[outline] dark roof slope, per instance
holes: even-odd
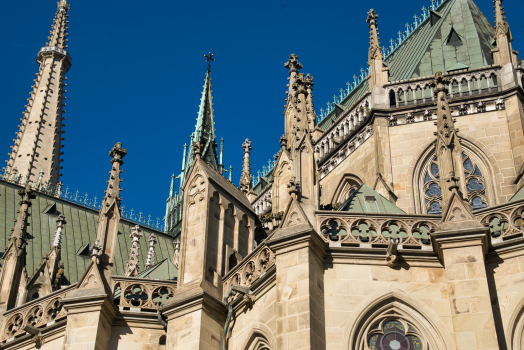
[[[98,223],[98,212],[94,210],[38,193],[37,198],[33,200],[29,218],[27,256],[27,272],[31,276],[41,262],[44,255],[49,253],[56,229],[56,215],[51,211],[49,215],[44,213],[45,209],[56,203],[56,210],[66,216],[67,223],[64,227],[62,239],[62,261],[65,266],[65,277],[71,283],[77,282],[85,271],[90,261],[89,257],[83,257],[77,254],[80,248],[93,244],[96,238]],[[16,215],[16,211],[20,208],[18,191],[22,187],[0,181],[0,239],[7,246]],[[173,237],[141,226],[144,235],[140,241],[141,246],[139,267],[143,271],[147,255],[148,239],[152,232],[157,236],[157,243],[155,247],[155,253],[158,260],[166,259],[171,260],[174,254]],[[136,224],[122,219],[119,226],[119,232],[115,257],[115,269],[117,275],[123,276],[131,245],[130,232]]]

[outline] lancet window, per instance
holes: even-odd
[[[488,203],[486,189],[486,181],[479,165],[469,156],[463,151],[462,157],[464,172],[464,178],[466,183],[467,199],[472,206],[474,211],[487,207]],[[438,164],[437,156],[432,156],[429,160],[423,172],[423,185],[422,189],[423,201],[423,206],[427,214],[442,214],[442,191],[440,185],[440,170]]]
[[[428,348],[424,346],[424,343],[417,330],[414,326],[402,319],[397,319],[387,318],[373,325],[368,332],[368,345],[370,350],[424,350]]]

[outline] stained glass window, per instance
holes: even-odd
[[[406,331],[405,327],[401,322],[395,321],[389,321],[384,323],[380,329],[375,325],[375,330],[370,333],[373,333],[368,339],[368,345],[371,350],[423,350],[423,345],[421,340],[415,333],[415,329],[409,325],[409,331]]]
[[[475,162],[466,153],[462,153],[462,157],[464,172],[464,178],[466,183],[467,199],[475,211],[487,207],[487,198],[485,180],[481,170]],[[440,185],[440,177],[437,157],[435,155],[431,160],[423,176],[424,180],[423,190],[425,210],[429,214],[441,214],[442,210],[442,191]]]

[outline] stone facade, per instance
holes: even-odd
[[[488,23],[468,0],[437,0],[391,49],[380,48],[377,12],[370,10],[367,21],[370,30],[369,69],[330,109],[317,116],[313,104],[313,76],[302,74],[298,55],[292,54],[286,64],[289,76],[281,149],[261,185],[254,184],[249,159],[251,148],[249,140],[244,143],[243,171],[239,188],[223,175],[225,170],[216,149],[210,79],[212,54],[206,55],[208,66],[198,122],[189,150],[185,147],[180,193],[174,193],[174,174],[165,218],[167,234],[131,226],[121,218],[120,176],[126,151],[119,142],[111,151],[110,177],[95,226],[93,213],[85,221],[67,218],[75,212],[63,204],[57,205],[40,180],[31,175],[23,182],[18,171],[34,168],[34,158],[11,157],[1,179],[6,201],[0,203],[0,214],[16,219],[14,225],[1,225],[6,241],[0,275],[0,349],[253,350],[412,350],[524,349],[524,149],[523,70],[512,43],[501,0],[495,0],[496,27],[489,26],[497,47],[487,53],[475,47],[482,36],[449,24],[459,17]],[[425,43],[432,53],[411,66],[419,67],[404,77],[400,66],[405,50],[413,42]],[[65,44],[65,17],[70,5],[60,1],[52,40]],[[33,244],[50,240],[48,217],[31,220],[42,212],[56,220],[53,244],[40,244],[49,250],[40,264]],[[80,232],[88,226],[95,241],[79,236],[77,243],[67,239],[71,228]],[[34,141],[23,132],[13,148],[20,150],[32,147]],[[432,65],[448,69],[421,77]],[[46,138],[42,152],[57,152]],[[458,62],[469,49],[474,60]],[[442,49],[443,31],[449,31],[447,47]],[[147,262],[139,247],[149,246]],[[477,65],[488,54],[491,65]],[[12,196],[15,188],[21,197],[20,203]],[[73,263],[82,269],[72,275]],[[64,69],[54,79],[63,80]],[[68,63],[64,53],[59,64]]]

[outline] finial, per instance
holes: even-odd
[[[448,92],[448,88],[450,81],[449,79],[444,77],[443,73],[441,71],[437,71],[435,74],[435,79],[432,85],[437,93],[442,91],[446,92],[446,95]]]
[[[246,139],[242,146],[244,151],[243,166],[242,172],[240,180],[240,187],[243,193],[247,195],[252,188],[252,176],[250,172],[250,161],[249,156],[252,149],[250,140]]]
[[[57,228],[53,242],[53,247],[61,248],[62,231],[63,225],[67,223],[65,220],[65,215],[61,213],[57,216],[57,220],[56,218]]]
[[[214,54],[213,55],[210,51],[208,55],[204,55],[205,59],[206,57],[206,61],[208,64],[207,71],[210,72],[211,72],[211,62],[216,60],[213,58]]]
[[[126,149],[122,149],[122,143],[118,141],[109,153],[109,156],[113,157],[112,161],[111,159],[111,163],[117,162],[121,165],[123,165],[123,159],[126,154],[127,154],[127,150]]]
[[[155,263],[155,257],[154,246],[156,243],[156,235],[155,235],[152,233],[149,238],[148,240],[149,244],[149,251],[148,253],[146,262],[145,267],[146,270],[152,267]]]
[[[290,75],[294,72],[298,72],[299,70],[303,68],[303,66],[302,64],[298,62],[299,56],[293,53],[293,54],[290,55],[288,62],[285,63],[285,67],[289,69],[289,75]]]
[[[376,27],[378,17],[379,17],[377,13],[376,13],[374,9],[370,9],[369,13],[368,11],[368,16],[366,22],[367,22],[369,27],[371,28],[372,25],[375,25]]]

